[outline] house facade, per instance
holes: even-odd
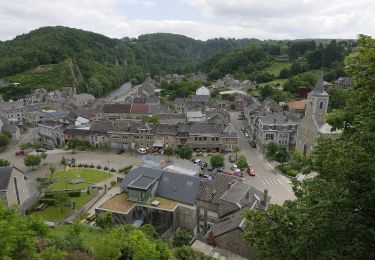
[[[16,101],[12,102],[0,102],[0,116],[3,116],[12,121],[17,123],[18,121],[19,123],[23,122],[24,118],[24,114],[25,110],[24,103],[21,101]]]
[[[65,145],[65,141],[63,124],[60,123],[56,121],[47,120],[43,122],[38,124],[38,135],[41,141],[45,143],[54,147],[55,146],[61,146]]]
[[[25,202],[27,198],[25,190],[25,178],[23,173],[16,169],[11,166],[5,167],[0,167],[0,197],[7,205],[9,207],[22,205]]]

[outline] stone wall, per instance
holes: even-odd
[[[186,230],[192,234],[195,234],[197,222],[197,208],[195,207],[187,207],[180,205],[178,207],[178,219],[179,227]]]

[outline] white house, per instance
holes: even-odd
[[[210,95],[210,93],[208,89],[209,88],[207,88],[204,86],[201,87],[196,90],[196,95]]]

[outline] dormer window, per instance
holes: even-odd
[[[320,102],[319,108],[322,109],[323,109],[323,107],[324,103],[322,102]]]

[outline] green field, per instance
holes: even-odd
[[[90,186],[94,183],[100,182],[110,177],[109,173],[92,169],[82,168],[78,168],[65,171],[58,171],[53,174],[52,178],[57,180],[57,182],[53,184],[50,190],[53,191],[65,190],[66,189],[71,190],[78,189],[82,189],[86,188]],[[81,179],[85,181],[85,183],[74,184],[70,184],[69,181],[75,179]]]
[[[281,87],[287,80],[288,79],[278,79],[268,82],[264,83],[260,83],[259,86],[270,85],[276,86],[278,83]]]
[[[41,211],[36,211],[32,213],[32,215],[39,216],[44,220],[47,221],[51,221],[53,222],[62,220],[68,216],[72,212],[71,208],[66,207],[62,209],[58,207],[54,206],[48,206],[47,208]],[[71,202],[75,201],[76,203],[77,210],[78,210],[86,203],[92,198],[94,197],[94,193],[91,193],[90,195],[85,192],[83,192],[80,197],[69,197],[70,202]]]
[[[290,68],[292,64],[293,63],[287,62],[274,62],[273,64],[263,70],[269,72],[272,74],[276,77],[278,77],[281,70],[283,70],[285,68]]]

